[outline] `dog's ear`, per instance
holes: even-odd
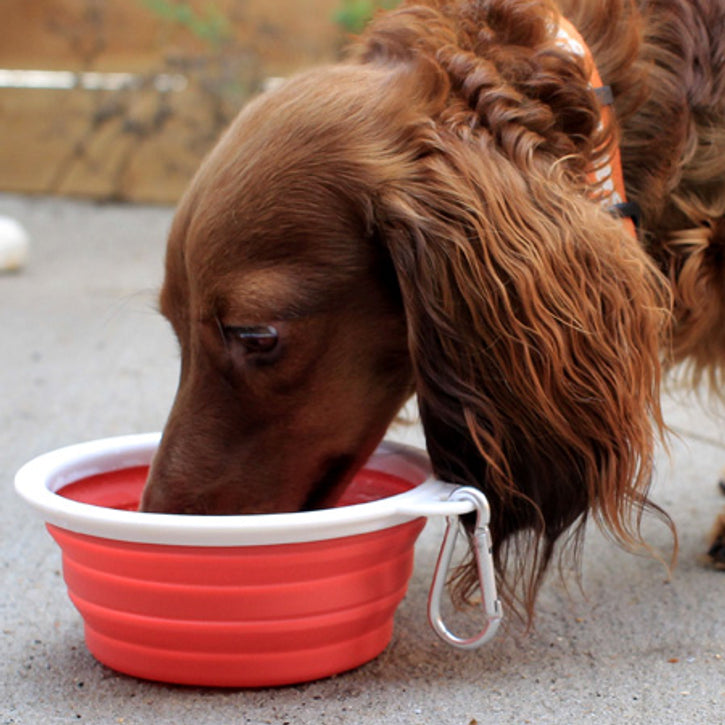
[[[563,170],[530,162],[526,172],[484,137],[474,145],[455,133],[429,129],[414,171],[382,200],[383,236],[397,272],[405,310],[421,416],[434,469],[442,480],[481,487],[491,502],[495,557],[507,598],[523,605],[530,615],[536,592],[559,537],[575,524],[583,525],[589,513],[618,541],[631,545],[640,542],[639,521],[646,507],[654,444],[663,427],[659,404],[660,354],[670,301],[660,273],[621,224],[583,196]]]

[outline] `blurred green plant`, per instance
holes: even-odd
[[[334,22],[346,32],[355,34],[361,32],[378,9],[390,9],[394,7],[398,4],[399,0],[342,0],[341,4],[335,12],[333,17]]]
[[[217,8],[209,3],[202,12],[195,10],[187,1],[173,2],[169,0],[139,0],[141,4],[160,19],[170,23],[175,23],[185,28],[198,38],[216,49],[233,36],[232,27],[226,16]]]

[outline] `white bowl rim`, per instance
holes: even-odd
[[[374,501],[335,508],[304,512],[255,515],[212,516],[144,513],[107,508],[70,500],[56,493],[65,485],[89,476],[122,468],[149,465],[160,440],[161,433],[143,433],[99,439],[67,446],[36,457],[20,468],[15,477],[15,491],[50,524],[80,534],[128,542],[183,546],[238,546],[284,544],[317,541],[361,534],[391,527],[422,517],[440,515],[459,515],[475,508],[469,501],[447,501],[456,486],[438,481],[432,476],[430,464],[423,450],[384,439],[365,466],[413,480],[421,480],[418,485],[406,492]]]

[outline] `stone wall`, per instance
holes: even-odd
[[[176,201],[202,158],[244,101],[272,78],[289,74],[298,68],[335,60],[344,35],[333,19],[339,0],[192,0],[4,0],[0,37],[0,69],[34,69],[133,74],[132,86],[97,91],[84,75],[73,76],[78,86],[72,89],[0,88],[0,190],[167,203]],[[173,91],[163,85],[171,77]]]

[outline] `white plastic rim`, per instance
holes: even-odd
[[[109,539],[140,543],[191,546],[243,546],[297,543],[330,539],[366,533],[405,523],[419,517],[464,514],[474,509],[469,501],[447,501],[455,486],[434,480],[426,454],[418,449],[389,441],[382,442],[365,467],[421,483],[407,492],[370,502],[309,512],[251,515],[212,516],[145,513],[113,509],[73,501],[56,493],[64,486],[87,477],[119,469],[150,464],[160,440],[160,433],[148,433],[95,440],[66,447],[44,454],[26,463],[15,475],[16,492],[49,523],[73,532]]]

